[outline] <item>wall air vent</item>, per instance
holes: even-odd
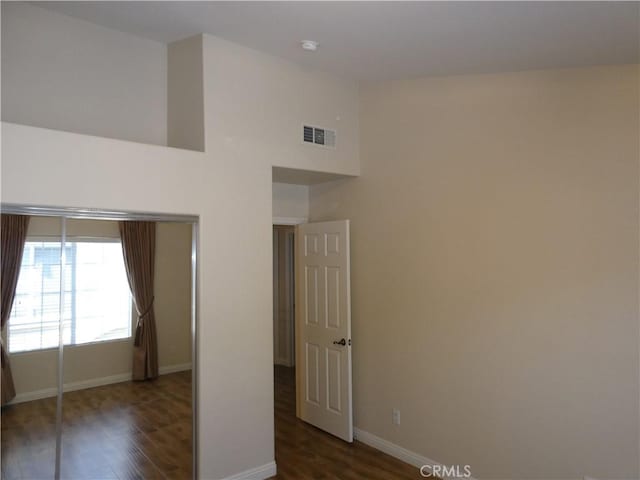
[[[303,125],[303,142],[331,148],[336,148],[336,131],[313,126]]]

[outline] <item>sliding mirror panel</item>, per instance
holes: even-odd
[[[65,244],[66,252],[63,322],[64,356],[63,381],[64,387],[62,421],[61,478],[80,479],[90,478],[111,479],[119,478],[113,467],[117,440],[113,434],[117,429],[127,428],[129,421],[124,408],[117,408],[118,394],[104,388],[108,384],[130,380],[130,366],[132,323],[132,303],[123,260],[118,223],[113,221],[82,219],[67,219]]]
[[[67,219],[64,324],[64,379],[61,478],[192,478],[191,292],[192,224],[184,223],[126,221],[122,223],[109,220]]]
[[[2,367],[1,458],[2,479],[50,479],[55,477],[56,457],[59,343],[59,323],[61,304],[61,270],[62,218],[34,216],[15,216],[2,213],[2,297],[6,299],[5,288],[10,287],[13,275],[18,275],[11,308],[5,324],[6,306],[2,305],[3,327],[1,334],[5,356]],[[27,223],[23,249],[15,248],[22,222]],[[12,271],[11,262],[19,262],[19,271]],[[15,396],[11,395],[11,382],[14,386]]]

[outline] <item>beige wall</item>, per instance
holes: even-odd
[[[167,48],[168,75],[167,84],[167,145],[174,147],[190,149],[201,151],[205,150],[203,71],[203,42],[202,35],[197,35],[192,37],[169,44]]]
[[[361,92],[361,178],[311,187],[310,210],[312,220],[350,218],[352,222],[352,271],[355,426],[443,464],[470,464],[475,478],[638,478],[639,413],[638,238],[639,83],[637,66],[569,70],[425,79],[369,85]],[[391,408],[401,409],[402,425],[391,425]]]
[[[305,185],[301,185],[278,183],[274,182],[272,185],[272,214],[274,219],[293,218],[308,218],[309,214],[309,186]]]
[[[159,353],[159,364],[160,368],[191,363],[191,261],[192,251],[191,224],[169,223],[159,222],[157,226],[156,234],[155,289],[155,301],[154,306],[157,326]]]
[[[191,224],[158,223],[156,235],[155,308],[158,337],[159,363],[161,369],[191,364],[191,320],[190,316],[191,296]],[[64,379],[65,385],[131,373],[132,338],[101,343],[65,347]],[[18,399],[38,391],[54,388],[57,384],[57,349],[13,354],[11,360]],[[116,221],[77,220],[71,219],[67,221],[67,236],[96,236],[108,238],[120,238]],[[48,217],[32,217],[27,234],[31,237],[44,237],[59,238],[61,232],[60,219]],[[131,320],[135,326],[135,317]]]
[[[224,478],[274,461],[273,398],[272,241],[272,165],[342,174],[359,174],[358,139],[358,88],[355,83],[305,69],[287,62],[212,36],[204,35],[204,64],[206,147],[210,171],[201,176],[206,200],[198,208],[202,213],[201,233],[203,270],[201,280],[203,308],[210,307],[209,315],[203,314],[199,348],[201,406],[208,404],[200,413],[200,452],[206,452],[201,477]],[[336,150],[303,145],[300,131],[305,121],[339,130],[339,146]]]
[[[163,44],[112,30],[84,21],[21,2],[2,2],[2,120],[29,125],[150,143],[165,145],[167,140],[167,47]]]
[[[305,68],[210,35],[204,35],[204,75],[206,134],[207,150],[217,156],[237,159],[240,163],[258,164],[267,167],[270,176],[272,166],[353,175],[359,174],[358,109],[358,83]],[[306,123],[337,130],[337,149],[332,149],[302,143],[302,126]]]

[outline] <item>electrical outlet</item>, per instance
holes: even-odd
[[[400,411],[397,409],[393,409],[392,412],[392,423],[395,425],[400,425]]]

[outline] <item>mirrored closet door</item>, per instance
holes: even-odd
[[[195,219],[175,217],[78,218],[74,215],[53,217],[30,215],[12,314],[3,331],[15,383],[16,396],[2,404],[2,478],[116,479],[121,478],[193,478],[195,459],[193,453],[195,407],[192,394],[195,362]]]
[[[2,361],[1,466],[3,479],[24,478],[54,478],[56,465],[56,442],[58,431],[57,425],[60,307],[62,223],[60,218],[3,214],[1,227],[2,239]]]

